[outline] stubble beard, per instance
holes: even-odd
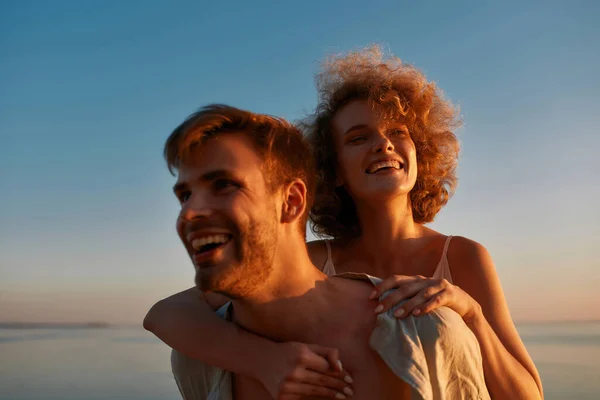
[[[238,228],[238,233],[234,239],[234,259],[230,265],[215,266],[213,262],[207,261],[198,266],[195,279],[196,285],[200,290],[218,293],[233,299],[247,298],[266,284],[273,271],[273,262],[277,240],[276,222],[277,223],[275,209],[270,213],[259,220],[253,220],[244,228]]]

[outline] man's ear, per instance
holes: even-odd
[[[291,223],[299,219],[304,213],[306,208],[307,190],[305,183],[299,179],[295,179],[289,184],[288,184],[284,192],[281,221],[284,223]]]

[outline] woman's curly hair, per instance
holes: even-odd
[[[456,170],[458,161],[459,144],[453,130],[459,126],[458,110],[444,96],[434,83],[427,81],[423,73],[392,55],[386,56],[379,46],[371,46],[361,51],[331,57],[326,60],[321,71],[315,78],[320,99],[316,112],[303,122],[302,126],[307,132],[316,159],[317,173],[317,187],[315,201],[310,213],[313,232],[319,236],[328,236],[343,240],[359,236],[361,232],[354,202],[348,192],[342,187],[336,187],[337,156],[333,138],[332,120],[338,110],[352,100],[367,99],[383,118],[401,121],[406,124],[416,148],[417,155],[418,177],[414,188],[410,193],[410,202],[414,220],[418,223],[431,222],[453,193],[457,182]]]

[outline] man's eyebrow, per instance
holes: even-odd
[[[367,124],[358,124],[349,128],[344,134],[345,135],[347,135],[352,132],[356,130],[361,130],[369,127],[368,126]]]
[[[223,169],[217,169],[219,170],[215,170],[204,173],[199,179],[199,181],[212,181],[216,179],[223,178],[233,178],[234,176],[230,171]]]
[[[233,179],[234,175],[231,172],[224,169],[219,169],[211,171],[205,173],[198,178],[198,181],[203,182],[208,182],[213,181],[220,178],[224,178]],[[176,194],[186,189],[189,185],[185,182],[180,182],[173,185],[173,190]]]

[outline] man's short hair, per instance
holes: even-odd
[[[212,137],[227,133],[237,133],[246,135],[251,140],[258,155],[263,161],[261,168],[268,186],[273,192],[295,179],[301,179],[307,187],[306,202],[306,208],[301,221],[300,228],[304,238],[309,209],[312,207],[314,189],[316,184],[313,158],[309,149],[307,142],[299,129],[284,119],[262,114],[258,114],[221,104],[212,104],[202,108],[191,115],[173,131],[165,143],[164,156],[170,172],[174,174],[190,155],[191,150],[200,146]]]

